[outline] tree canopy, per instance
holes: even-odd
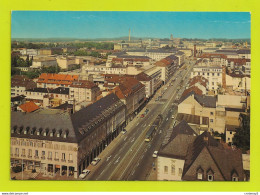
[[[235,136],[234,134],[233,143],[234,145],[239,148],[244,152],[247,152],[245,151],[250,150],[250,112],[245,114],[241,113],[240,116],[241,125],[239,129],[238,127]]]

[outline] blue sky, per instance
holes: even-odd
[[[11,38],[110,38],[128,36],[128,30],[131,29],[131,36],[140,37],[170,38],[171,33],[174,37],[187,38],[250,38],[250,29],[251,25],[249,12],[84,12],[52,11],[12,11]]]

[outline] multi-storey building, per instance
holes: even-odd
[[[58,87],[54,89],[42,88],[35,88],[26,90],[24,94],[22,94],[26,96],[26,100],[29,101],[34,101],[35,103],[39,103],[39,105],[43,105],[44,101],[44,98],[47,97],[50,99],[60,99],[62,104],[69,100],[69,88],[59,87]],[[45,105],[48,106],[50,105]]]
[[[242,152],[238,149],[228,147],[213,138],[209,132],[205,132],[198,136],[194,132],[187,124],[185,126],[182,122],[173,129],[168,142],[163,146],[161,148],[158,153],[157,164],[157,174],[158,180],[171,180],[194,181],[244,181],[245,177],[243,169]],[[180,130],[179,126],[183,128]]]
[[[24,114],[20,112],[12,112],[11,117],[11,162],[12,166],[23,165],[26,170],[34,169],[39,172],[45,175],[66,175],[73,178],[78,178],[79,175],[102,150],[115,138],[125,125],[125,106],[118,98],[113,93],[103,98],[73,114],[63,111],[57,110],[42,110],[31,113]]]
[[[36,87],[36,83],[32,80],[25,76],[21,75],[14,75],[11,79],[11,97],[19,96],[20,95],[24,95],[25,91],[26,90],[31,89]]]
[[[88,101],[92,102],[96,101],[97,97],[99,94],[100,90],[98,86],[92,82],[90,81],[84,80],[80,80],[78,81],[73,81],[69,88],[70,99],[72,99],[76,101],[75,103],[81,102],[84,101]]]
[[[169,80],[173,75],[177,69],[178,67],[178,61],[179,61],[177,57],[175,55],[171,55],[161,60],[156,62],[155,65],[161,68],[162,71],[161,78],[164,83],[167,83]]]
[[[207,79],[208,81],[208,89],[211,90],[215,91],[216,90],[221,86],[222,86],[222,81],[223,83],[222,76],[222,70],[223,68],[219,66],[197,66],[193,68],[193,70],[191,74],[191,78],[198,76],[201,76]]]
[[[57,62],[55,58],[40,58],[38,59],[34,59],[32,63],[32,67],[31,65],[30,68],[37,68],[37,69],[45,67],[56,67],[58,66]]]
[[[37,87],[42,88],[50,88],[65,87],[69,87],[72,83],[74,81],[79,79],[78,75],[74,75],[58,74],[46,73],[42,73],[38,78],[37,83]]]

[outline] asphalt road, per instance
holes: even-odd
[[[84,180],[147,180],[156,158],[151,157],[153,153],[156,149],[158,151],[165,136],[168,129],[172,128],[174,122],[173,115],[176,119],[177,111],[177,105],[173,103],[179,98],[185,89],[185,86],[189,79],[190,73],[194,64],[194,60],[190,65],[188,60],[184,61],[188,65],[188,69],[178,70],[168,83],[161,87],[161,88],[154,97],[133,121],[132,121],[126,126],[127,134],[120,134],[100,155],[101,161],[95,166],[90,165],[87,169],[91,169],[91,173]],[[150,126],[154,121],[158,114],[163,114],[163,120],[155,135],[152,140],[148,143],[144,141],[146,133],[149,130]],[[144,118],[139,118],[147,107],[149,111]],[[162,95],[162,97],[159,101],[155,101],[158,96]],[[177,89],[183,79],[182,86],[178,91]]]

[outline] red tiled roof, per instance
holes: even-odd
[[[32,112],[38,109],[39,109],[39,105],[38,107],[34,102],[30,101],[31,102],[28,102],[19,106],[19,108],[20,108],[25,112]]]
[[[193,86],[194,84],[199,83],[205,87],[207,86],[208,80],[205,78],[201,76],[195,76],[197,77],[192,77],[194,78],[190,79],[189,83],[189,86]]]
[[[250,59],[246,59],[234,58],[228,58],[228,60],[227,58],[228,62],[234,62],[235,65],[244,65],[247,63],[245,62],[250,62],[251,60]]]
[[[188,94],[193,91],[195,94],[199,95],[203,95],[202,90],[201,91],[198,87],[194,86],[192,87],[191,87],[187,89],[183,92],[182,97],[186,96]]]
[[[208,53],[205,53],[201,55],[200,58],[223,58],[227,59],[227,56],[223,54]]]
[[[73,81],[71,85],[70,86],[70,87],[81,88],[86,88],[90,89],[96,87],[96,83],[95,85],[93,82],[86,80],[80,80],[78,81]]]
[[[78,75],[74,75],[58,74],[46,73],[42,73],[39,77],[37,83],[41,83],[56,84],[64,84],[68,85],[72,84],[73,81],[78,80]]]

